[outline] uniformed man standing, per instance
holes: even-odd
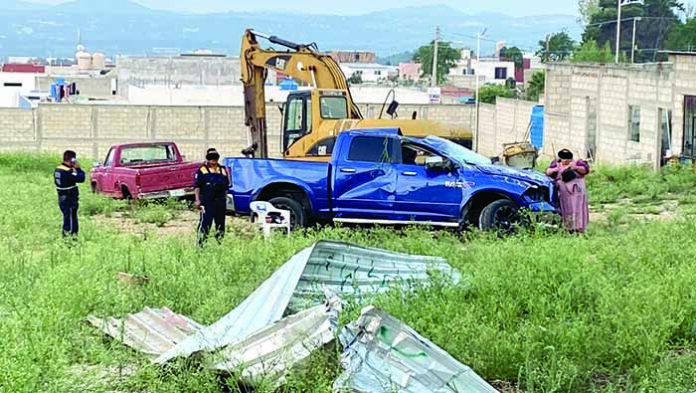
[[[197,171],[195,179],[195,205],[197,210],[201,211],[201,217],[198,230],[199,234],[199,245],[203,245],[206,241],[214,220],[216,229],[216,238],[219,244],[224,236],[226,215],[226,197],[229,184],[229,180],[227,172],[225,168],[219,164],[220,155],[214,148],[208,149],[206,157],[206,163]]]
[[[71,150],[66,150],[63,155],[63,162],[54,171],[54,182],[57,190],[59,202],[59,207],[63,216],[63,227],[62,231],[63,237],[70,236],[77,236],[79,227],[77,212],[78,208],[79,192],[77,184],[85,182],[85,172],[80,168],[80,164],[77,161],[75,152]]]

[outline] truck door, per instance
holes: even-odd
[[[399,220],[446,223],[457,223],[459,219],[461,206],[465,190],[465,182],[457,173],[438,169],[429,169],[424,165],[427,158],[440,156],[424,148],[404,141],[401,145],[400,158],[394,166],[397,178],[396,185],[396,197],[395,210]]]
[[[395,198],[396,173],[393,168],[393,162],[395,158],[395,147],[398,141],[393,138],[382,136],[356,136],[350,140],[346,151],[340,153],[334,169],[333,190],[333,209],[337,221],[388,220],[393,219],[393,214]]]

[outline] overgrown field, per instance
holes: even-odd
[[[659,175],[639,168],[599,169],[589,178],[591,201],[602,219],[593,222],[586,238],[536,231],[505,239],[478,233],[458,234],[410,229],[400,232],[387,229],[322,229],[264,242],[261,235],[233,225],[222,247],[213,244],[201,251],[195,247],[194,225],[173,237],[157,233],[187,213],[181,204],[135,207],[89,194],[88,187],[82,187],[80,240],[70,249],[60,239],[60,216],[51,176],[57,158],[0,155],[0,199],[3,211],[0,222],[0,392],[142,391],[147,392],[195,391],[200,392],[239,391],[234,378],[217,376],[189,360],[179,360],[165,367],[153,366],[141,355],[106,337],[85,323],[87,315],[118,317],[150,307],[168,307],[205,325],[213,322],[237,305],[290,256],[318,239],[338,239],[397,251],[442,256],[471,279],[470,286],[437,285],[408,294],[392,293],[379,298],[376,303],[449,352],[499,389],[529,392],[686,392],[696,389],[696,225],[695,171],[689,168],[669,169]],[[295,370],[281,391],[329,391],[333,379],[339,371],[334,352],[317,353],[309,368]],[[115,279],[118,271],[150,276],[150,284],[142,287],[127,286]],[[645,219],[639,212],[661,210],[670,201],[675,212],[666,219]],[[132,229],[110,225],[115,216],[132,224]]]

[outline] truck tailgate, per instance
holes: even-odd
[[[167,190],[187,188],[193,187],[195,174],[201,165],[201,163],[184,163],[180,164],[171,164],[160,166],[147,166],[137,168],[140,175],[140,193],[146,193]]]

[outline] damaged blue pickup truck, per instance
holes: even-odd
[[[338,135],[330,163],[273,159],[226,158],[224,163],[230,170],[232,182],[229,190],[231,205],[227,208],[240,215],[250,215],[250,203],[254,201],[268,201],[277,208],[291,211],[291,227],[303,227],[315,222],[325,223],[332,222],[387,225],[426,224],[434,226],[464,228],[471,225],[482,230],[508,229],[520,220],[520,211],[555,213],[558,207],[551,180],[539,173],[491,164],[491,160],[445,139],[433,136],[418,138],[403,136],[399,129],[346,130]]]

